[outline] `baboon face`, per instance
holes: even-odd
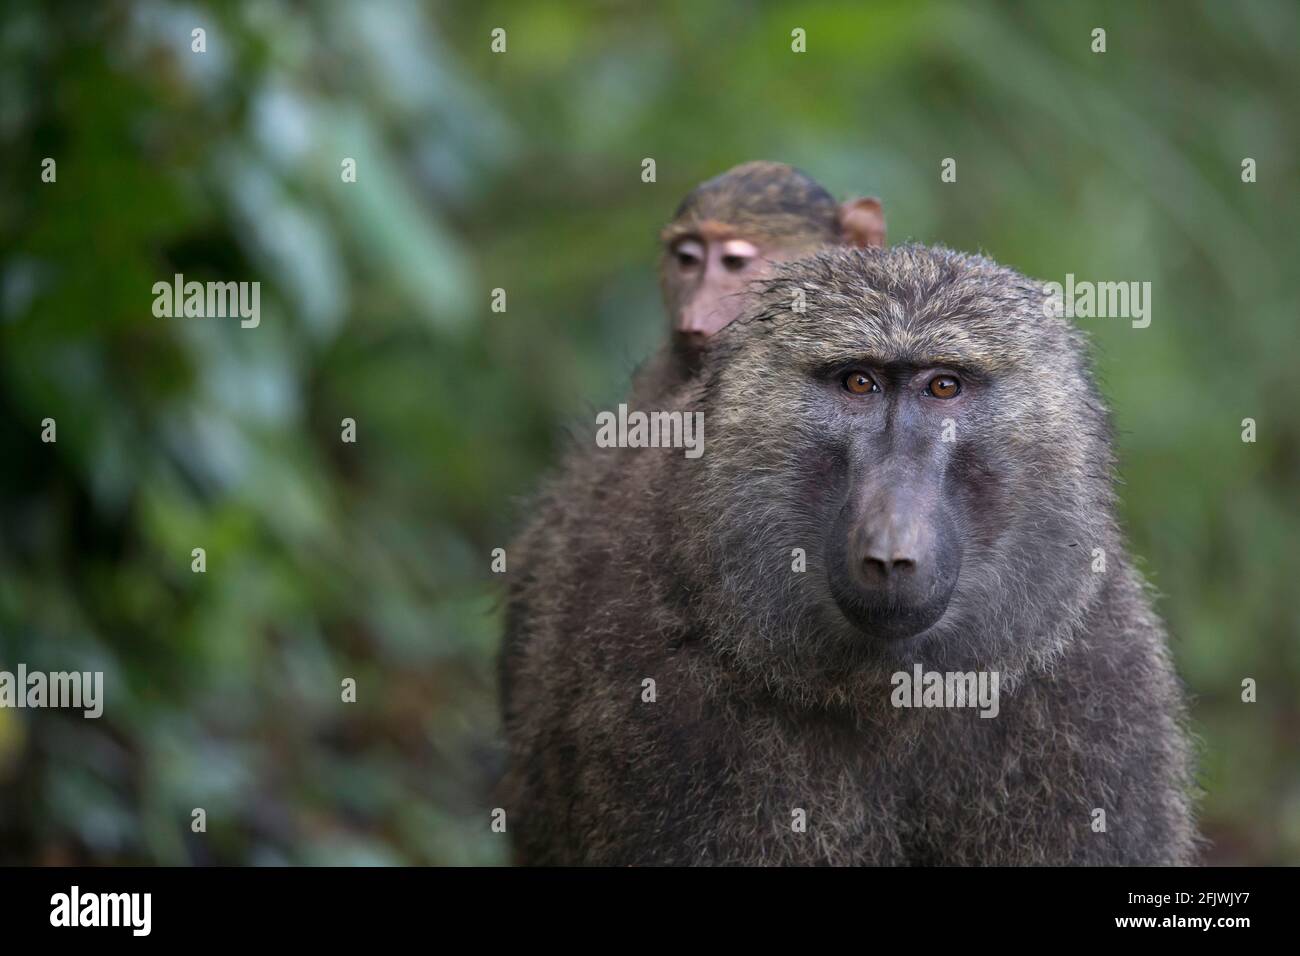
[[[1041,287],[984,259],[920,247],[900,247],[881,252],[829,251],[787,267],[765,286],[760,307],[722,334],[702,392],[709,437],[696,495],[710,563],[720,571],[709,597],[719,614],[749,614],[750,627],[732,650],[744,657],[826,672],[873,659],[917,656],[978,665],[1052,652],[1054,639],[1091,587],[1088,556],[1111,542],[1109,459],[1104,414],[1087,374],[1076,333],[1062,319],[1044,317]],[[806,554],[806,570],[792,569],[797,549]],[[792,311],[798,293],[806,311]]]
[[[837,203],[823,187],[794,167],[772,162],[752,162],[738,166],[697,186],[680,204],[673,219],[661,232],[660,281],[672,325],[674,348],[686,355],[703,348],[708,339],[745,312],[749,285],[770,275],[776,265],[803,257],[826,245],[883,246],[885,239],[885,221],[880,201],[871,197]]]
[[[660,270],[665,303],[674,319],[673,331],[680,348],[701,349],[705,340],[736,319],[744,311],[744,294],[751,283],[768,275],[776,264],[813,252],[830,238],[778,240],[741,231],[726,223],[706,222],[672,241],[665,251]]]
[[[947,478],[951,469],[951,444],[944,442],[945,420],[954,421],[965,404],[979,400],[978,387],[970,374],[951,365],[877,364],[867,355],[849,359],[847,368],[830,367],[822,381],[825,416],[835,422],[834,431],[827,434],[821,454],[833,456],[837,463],[825,486],[828,501],[843,503],[833,515],[826,513],[821,539],[831,595],[846,618],[866,635],[886,640],[909,637],[931,627],[947,609],[962,564],[961,530],[972,523],[962,496],[949,493]]]

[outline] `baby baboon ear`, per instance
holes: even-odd
[[[884,247],[886,243],[886,223],[881,202],[873,196],[846,201],[840,204],[839,215],[842,242],[853,247]]]

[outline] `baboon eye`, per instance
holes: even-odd
[[[672,250],[679,266],[683,268],[693,268],[701,264],[703,256],[703,248],[700,243],[692,240],[685,240],[675,245]]]
[[[928,393],[934,397],[942,399],[949,399],[955,397],[961,390],[960,382],[955,377],[948,375],[940,375],[931,379],[927,387]]]
[[[722,247],[721,263],[728,272],[738,272],[744,270],[759,253],[759,249],[753,242],[737,237],[733,237],[725,242]]]
[[[861,395],[880,391],[878,386],[870,375],[863,371],[855,370],[847,373],[842,380],[844,388],[851,393]]]

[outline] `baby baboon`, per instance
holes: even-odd
[[[908,245],[887,250],[830,250],[780,268],[749,313],[716,339],[699,374],[675,393],[669,407],[704,411],[708,444],[698,460],[673,449],[608,449],[609,468],[571,468],[539,502],[538,559],[513,587],[501,671],[509,755],[508,827],[522,862],[560,864],[1174,864],[1191,862],[1196,844],[1182,700],[1163,632],[1115,525],[1109,423],[1084,357],[1083,337],[1062,318],[1044,316],[1042,287],[989,259]]]
[[[776,265],[806,256],[827,245],[884,246],[886,227],[880,200],[867,197],[837,203],[821,185],[798,169],[785,164],[757,161],[739,165],[697,186],[681,202],[671,222],[661,232],[660,282],[672,332],[669,343],[651,358],[635,379],[633,404],[661,395],[694,373],[709,338],[741,314],[747,289]]]

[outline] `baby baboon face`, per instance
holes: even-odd
[[[803,257],[827,245],[884,246],[885,223],[880,201],[870,197],[837,204],[826,190],[801,171],[785,164],[751,161],[699,185],[682,201],[673,220],[662,231],[661,285],[672,323],[675,348],[687,355],[704,347],[706,340],[741,315],[746,307],[745,293],[752,282],[768,276],[774,265]]]
[[[707,516],[711,560],[720,566],[727,593],[768,626],[761,641],[748,640],[736,653],[778,654],[798,668],[819,655],[822,671],[868,657],[927,654],[984,663],[1013,646],[1017,655],[1048,648],[1065,610],[1075,607],[1092,587],[1086,558],[1099,539],[1095,519],[1109,504],[1107,429],[1073,330],[1062,319],[1043,317],[1043,292],[1028,279],[980,258],[912,246],[876,252],[830,251],[788,266],[766,286],[761,307],[721,334],[704,395],[710,436],[700,497]],[[790,569],[796,548],[806,554],[806,571]],[[1025,634],[1045,646],[1026,647]]]

